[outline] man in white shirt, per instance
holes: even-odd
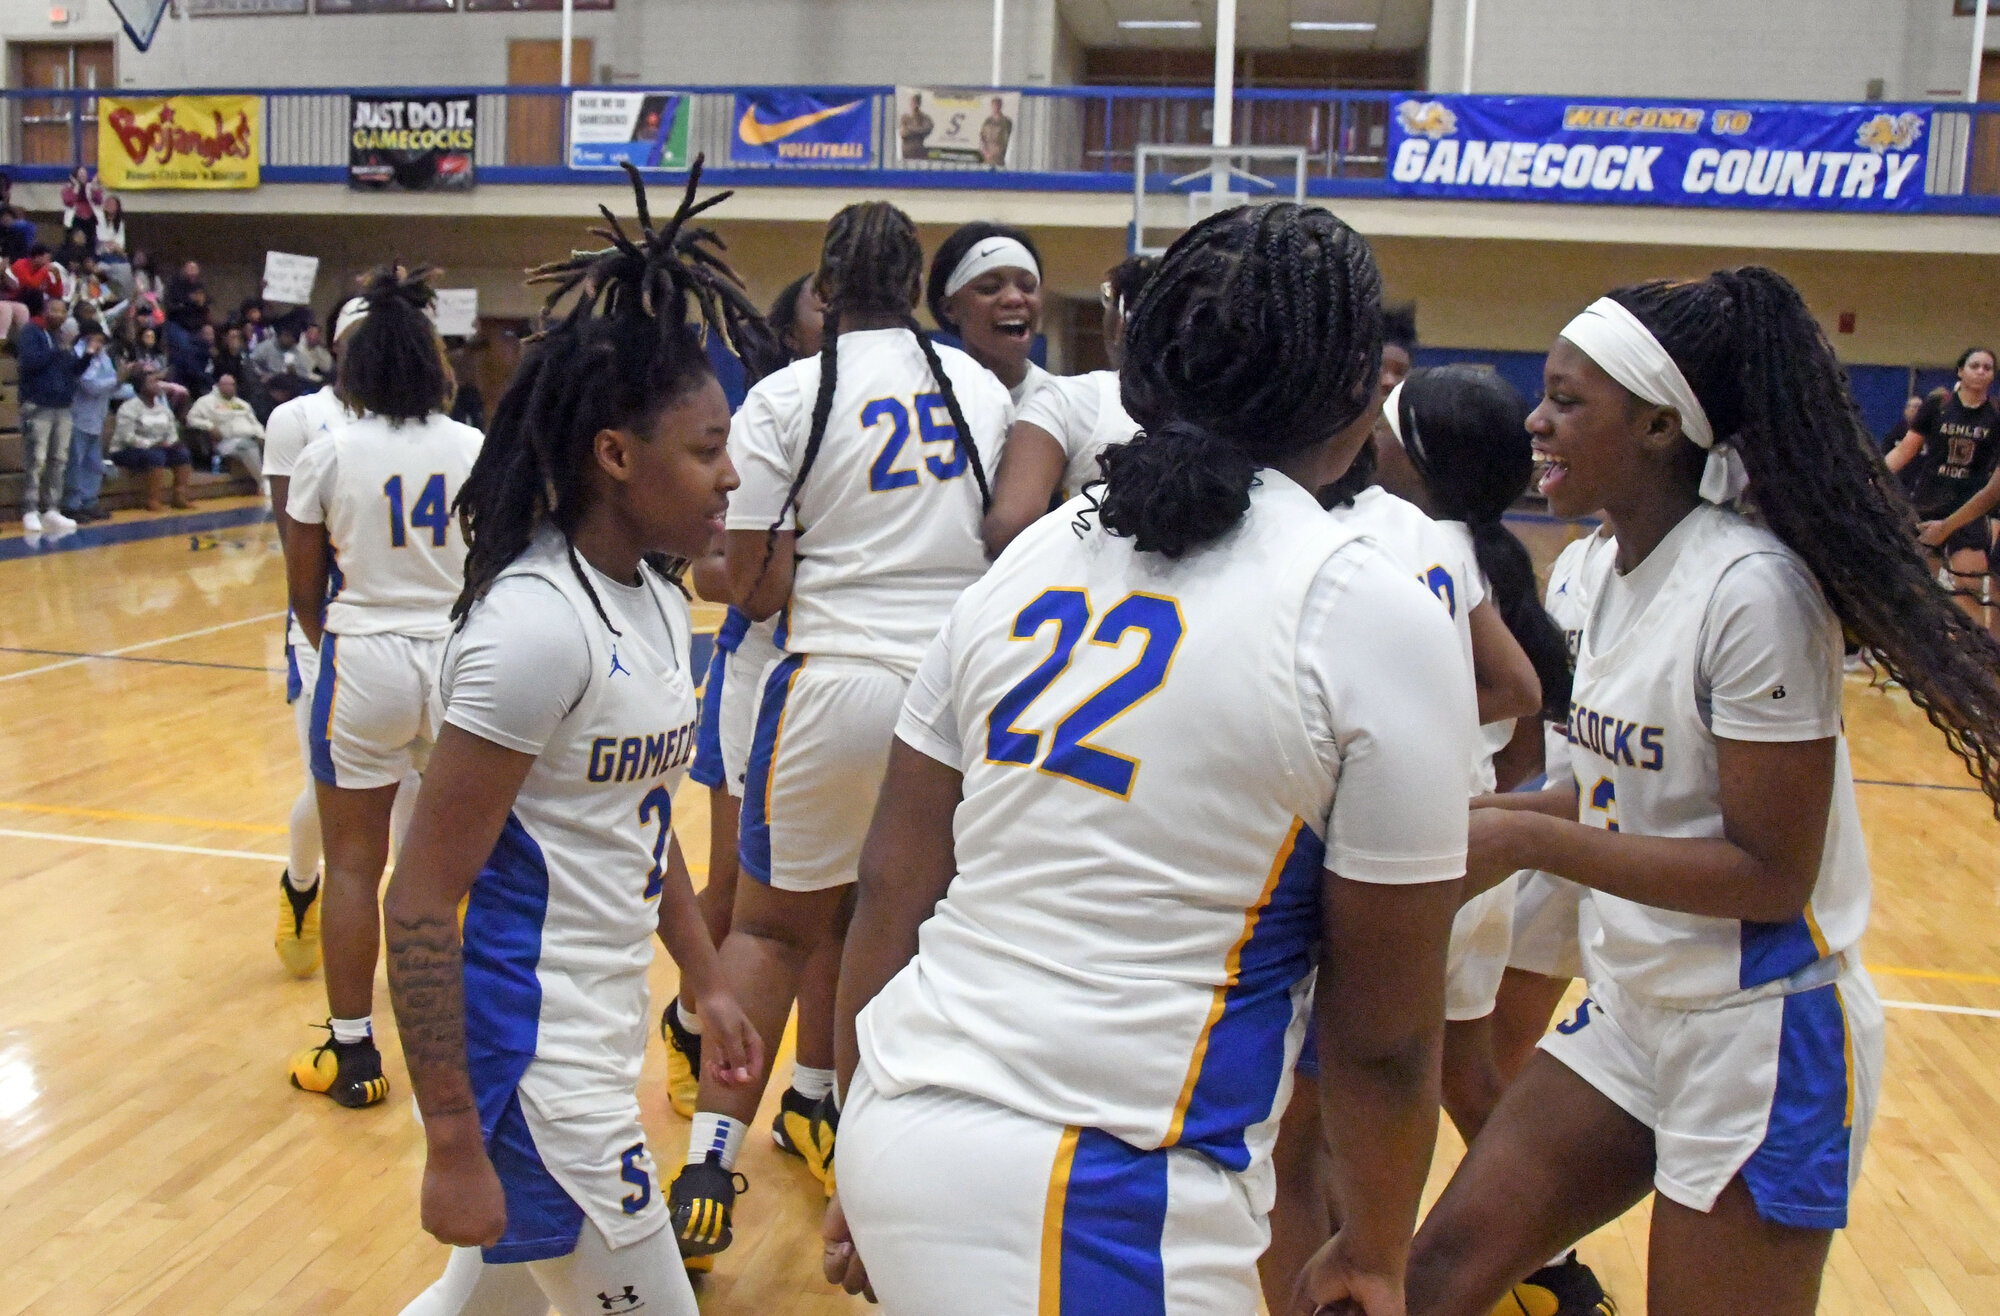
[[[238,461],[252,478],[262,483],[262,443],[264,430],[253,409],[239,394],[235,377],[226,373],[217,380],[215,389],[195,401],[187,412],[186,423],[189,428],[207,432],[211,437],[212,450],[220,457]]]

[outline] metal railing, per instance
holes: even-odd
[[[830,97],[870,99],[869,155],[865,163],[796,165],[741,158],[736,154],[737,94],[759,88],[663,86],[622,85],[591,90],[685,96],[690,154],[705,153],[713,181],[726,185],[925,187],[1119,192],[1131,189],[1138,146],[1206,145],[1211,139],[1212,94],[1206,88],[1022,87],[1009,167],[1001,170],[970,162],[900,160],[895,88],[884,86],[796,88]],[[476,174],[479,184],[605,184],[617,175],[567,166],[567,98],[572,89],[548,86],[471,87],[189,88],[183,95],[256,95],[262,101],[261,174],[266,184],[342,182],[347,178],[350,95],[477,98]],[[1239,146],[1287,146],[1306,150],[1309,195],[1389,196],[1385,167],[1393,104],[1410,93],[1348,90],[1241,89],[1233,101],[1234,138]],[[0,167],[19,181],[55,181],[79,165],[96,163],[98,102],[107,90],[0,89]],[[1939,106],[1931,115],[1924,210],[1935,213],[2000,213],[2000,105]],[[175,92],[120,89],[120,97],[164,96]]]

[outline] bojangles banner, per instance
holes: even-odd
[[[245,189],[259,186],[260,176],[262,100],[254,95],[182,96],[163,98],[104,97],[99,101],[98,164],[101,180],[112,190],[178,189]]]

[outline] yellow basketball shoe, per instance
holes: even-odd
[[[780,1107],[772,1127],[773,1140],[781,1151],[802,1158],[811,1172],[827,1189],[831,1196],[838,1112],[829,1096],[814,1100],[791,1088],[787,1088],[781,1098]]]
[[[1490,1316],[1617,1316],[1617,1305],[1606,1293],[1590,1268],[1572,1252],[1561,1263],[1540,1269],[1515,1286],[1491,1311]]]
[[[299,979],[309,977],[321,966],[321,898],[322,884],[317,879],[307,891],[296,891],[290,883],[288,871],[280,878],[280,898],[274,947],[286,970]]]
[[[382,1073],[380,1053],[371,1037],[352,1043],[342,1043],[333,1038],[329,1023],[327,1042],[297,1052],[290,1061],[290,1080],[293,1086],[304,1091],[325,1094],[343,1107],[360,1108],[380,1102],[388,1095],[389,1083]]]
[[[688,1031],[678,1018],[678,1000],[665,1007],[661,1017],[660,1032],[667,1045],[668,1076],[667,1085],[670,1104],[675,1112],[685,1118],[692,1118],[698,1108],[702,1036]]]

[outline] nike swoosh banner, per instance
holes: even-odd
[[[867,96],[830,97],[795,90],[767,89],[736,94],[731,155],[732,163],[792,166],[867,165],[873,162],[873,97]]]
[[[1389,123],[1389,193],[1408,197],[1759,209],[1883,212],[1923,210],[1933,106],[1913,104],[1817,104],[1439,95],[1398,100]]]

